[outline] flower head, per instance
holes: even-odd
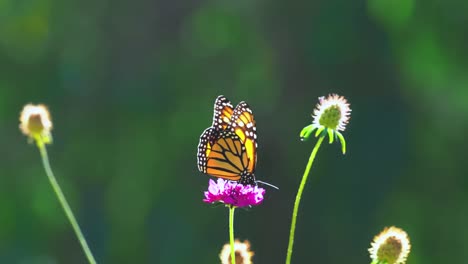
[[[48,111],[47,107],[41,104],[38,105],[28,104],[24,106],[24,107],[20,115],[20,130],[27,136],[31,139],[35,139],[37,144],[48,144],[52,142],[52,137],[50,132],[52,128],[52,124],[49,111]]]
[[[319,97],[319,101],[312,115],[313,121],[311,125],[307,126],[302,130],[300,135],[302,140],[308,139],[314,130],[316,130],[315,136],[318,136],[323,133],[329,134],[329,144],[333,143],[335,137],[339,138],[342,145],[343,155],[346,151],[346,144],[343,135],[338,131],[344,131],[348,122],[349,122],[351,109],[350,110],[349,104],[345,98],[336,94],[331,94],[326,97]]]
[[[372,246],[369,250],[371,259],[376,263],[399,264],[404,264],[409,254],[411,247],[409,239],[406,232],[399,228],[391,226],[393,227],[384,229],[379,235],[375,236],[373,241],[371,244]]]
[[[323,126],[328,129],[342,131],[344,131],[350,117],[349,117],[351,110],[347,101],[344,97],[336,94],[332,94],[327,97],[328,98],[322,97],[319,98],[319,102],[316,107],[312,116],[314,117],[313,124],[317,126]]]
[[[254,254],[254,252],[250,251],[250,244],[248,240],[243,241],[245,242],[240,242],[240,241],[236,239],[234,243],[234,247],[235,253],[236,264],[252,264],[252,257]],[[230,251],[230,244],[228,243],[223,246],[223,247],[219,255],[222,264],[231,264]]]
[[[238,207],[242,207],[261,204],[264,198],[265,189],[261,188],[257,186],[245,185],[235,182],[229,181],[219,178],[218,178],[217,182],[211,179],[209,181],[209,185],[208,190],[204,193],[205,197],[204,202],[209,203],[223,203],[227,205]]]

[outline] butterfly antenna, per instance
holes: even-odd
[[[255,181],[258,183],[259,183],[269,186],[278,190],[280,189],[276,186],[269,183],[258,180]]]

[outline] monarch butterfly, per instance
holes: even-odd
[[[202,133],[198,147],[198,167],[200,171],[209,175],[239,182],[239,183],[253,185],[257,182],[254,175],[257,157],[257,140],[255,121],[252,111],[246,102],[240,102],[233,110],[232,105],[228,99],[222,95],[215,99],[213,121],[212,126],[208,128]]]

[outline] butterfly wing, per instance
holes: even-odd
[[[234,110],[228,99],[223,96],[219,96],[215,102],[214,109],[213,124],[202,133],[198,147],[198,167],[200,171],[209,175],[235,181],[244,181],[249,184],[255,181],[253,174],[255,168],[257,156],[256,129],[253,114],[249,106],[244,102],[239,103]]]
[[[229,180],[236,181],[240,179],[242,174],[249,165],[249,159],[245,148],[237,135],[228,130],[224,130],[220,132],[219,137],[211,147],[210,151],[207,157],[206,169],[206,173],[213,176],[224,178]]]
[[[255,166],[257,162],[257,130],[254,117],[252,111],[249,106],[246,102],[240,102],[236,107],[231,117],[231,124],[227,127],[231,132],[238,136],[242,143],[246,151],[249,162],[247,170],[249,173],[253,173],[255,170]]]
[[[216,98],[214,106],[214,110],[213,121],[212,127],[213,127],[220,130],[225,129],[230,123],[231,117],[233,113],[233,107],[231,103],[225,96],[221,95]]]
[[[216,139],[217,135],[218,134],[219,134],[215,128],[211,127],[209,127],[204,131],[200,137],[200,139],[198,147],[197,160],[198,168],[200,172],[206,173],[207,159],[211,151],[211,149]]]
[[[200,137],[197,156],[198,162],[197,161],[199,172],[207,173],[206,171],[207,159],[210,153],[212,147],[219,136],[221,130],[225,129],[230,123],[230,120],[233,112],[233,108],[231,103],[225,96],[221,95],[216,98],[214,105],[214,112],[212,126],[208,128],[204,131]]]
[[[228,130],[229,130],[237,136],[238,136],[245,150],[249,162],[247,168],[249,173],[253,173],[255,169],[257,157],[257,142],[256,125],[252,111],[248,105],[248,104],[244,102],[240,102],[236,107],[233,112]]]

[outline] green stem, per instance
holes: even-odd
[[[234,206],[230,206],[229,213],[229,231],[230,241],[231,259],[231,264],[235,264],[236,262],[235,258],[234,241],[234,212],[236,207]]]
[[[321,136],[318,140],[312,152],[307,165],[304,173],[296,197],[292,217],[292,221],[290,231],[289,242],[287,251],[286,264],[290,264],[293,250],[294,238],[295,231],[296,225],[297,215],[301,198],[309,173],[318,150],[321,144],[324,139],[324,136]]]
[[[97,264],[84,237],[78,224],[68,203],[51,169],[46,148],[43,142],[38,141],[37,145],[40,151],[41,156],[44,168],[54,191],[64,211],[74,230],[79,241],[90,264]]]

